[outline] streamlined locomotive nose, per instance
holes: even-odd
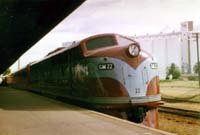
[[[131,99],[131,103],[135,104],[139,103],[143,103],[159,101],[161,100],[160,94],[159,81],[158,73],[157,68],[157,62],[152,58],[143,52],[135,59],[129,65],[125,65],[123,66],[123,70],[126,82],[126,85],[125,83],[128,92]],[[133,67],[130,65],[136,65],[133,63],[137,63],[137,67]],[[141,61],[140,61],[136,59],[141,59],[142,56],[143,60]]]

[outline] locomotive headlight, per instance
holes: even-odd
[[[135,45],[136,44],[131,44],[130,46],[129,44],[128,50],[130,55],[135,57],[136,56],[138,55],[140,51],[139,46]]]

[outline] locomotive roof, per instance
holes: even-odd
[[[73,41],[72,44],[66,47],[63,47],[63,49],[57,49],[59,50],[55,49],[58,51],[53,50],[56,52],[51,52],[46,56],[40,60],[33,62],[27,65],[31,65],[31,66],[36,64],[40,62],[50,58],[54,56],[64,52],[77,46],[80,44],[80,41]]]
[[[28,65],[30,65],[31,66],[36,64],[40,62],[50,58],[63,52],[75,47],[79,45],[80,43],[80,41],[73,41],[71,45],[68,46],[63,48],[64,49],[60,49],[57,51],[53,53],[51,51],[50,54],[39,60],[31,62],[30,63],[18,70],[12,73],[13,74],[17,73],[27,68]]]
[[[53,52],[48,53],[48,55],[41,59],[36,61],[34,61],[26,65],[26,66],[19,70],[15,72],[15,73],[19,71],[24,69],[29,65],[31,66],[36,64],[40,62],[50,58],[54,56],[64,52],[77,46],[80,45],[81,42],[85,42],[86,41],[97,37],[106,36],[118,36],[116,35],[124,37],[128,37],[129,36],[124,36],[119,34],[113,33],[106,33],[102,34],[99,34],[91,36],[88,37],[82,40],[78,41],[73,41],[72,44],[66,47],[63,47],[63,50],[61,46],[60,49],[55,49],[57,50],[51,51]]]
[[[30,63],[29,65],[31,65],[31,66],[47,59],[59,54],[64,52],[79,45],[80,43],[88,40],[91,39],[101,36],[107,36],[114,35],[112,36],[116,35],[120,35],[119,34],[111,33],[107,33],[103,34],[99,34],[91,36],[88,37],[82,40],[78,41],[73,41],[71,45],[68,46],[63,48],[64,49],[58,49],[57,51],[53,50],[56,52],[51,53],[53,52],[48,53],[50,54],[46,56],[40,60]]]

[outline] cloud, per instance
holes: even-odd
[[[198,0],[195,0],[191,2],[187,0],[139,0],[141,1],[135,0],[88,0],[78,9],[63,21],[53,32],[64,32],[92,34],[95,33],[110,32],[110,31],[122,33],[127,34],[133,34],[154,33],[158,33],[167,26],[172,26],[172,28],[180,26],[180,22],[199,18],[200,17],[194,14],[194,10],[197,14],[200,11],[198,6],[200,3]]]

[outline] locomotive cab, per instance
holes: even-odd
[[[103,34],[99,35],[93,36],[82,41],[80,44],[83,54],[85,56],[87,63],[91,64],[86,64],[89,70],[90,74],[92,70],[95,74],[95,77],[93,74],[92,76],[101,80],[102,78],[111,79],[117,83],[121,85],[118,91],[125,91],[128,93],[129,99],[132,104],[140,104],[154,102],[150,104],[157,107],[158,102],[155,101],[160,101],[160,95],[159,82],[157,68],[157,63],[153,57],[145,51],[141,49],[139,44],[134,40],[127,37],[116,34]],[[105,86],[101,86],[100,85],[101,89],[109,89]],[[124,88],[124,90],[122,90],[122,85]],[[108,95],[112,97],[112,94]],[[117,89],[115,92],[117,93]],[[123,93],[125,92],[120,92]]]
[[[142,107],[143,109],[144,115],[140,121],[136,120],[138,122],[142,122],[147,125],[154,127],[157,127],[157,124],[153,125],[149,125],[150,121],[156,121],[157,117],[157,113],[156,108],[160,104],[161,96],[160,97],[159,79],[157,69],[157,63],[155,59],[148,53],[140,48],[139,43],[127,37],[115,34],[103,34],[101,35],[93,36],[86,39],[81,42],[81,46],[85,57],[87,62],[88,76],[90,79],[91,84],[96,85],[90,89],[94,89],[96,93],[92,99],[97,104],[104,104],[104,108],[125,108],[129,105],[128,116],[131,119],[137,119],[135,114],[129,114],[136,111],[135,107]],[[133,110],[129,108],[132,106]],[[139,110],[138,113],[142,113]]]
[[[116,81],[124,87],[126,87],[122,91],[127,91],[130,98],[129,99],[132,104],[138,104],[143,105],[141,104],[152,103],[148,105],[154,106],[158,106],[160,100],[160,96],[159,79],[157,69],[158,68],[156,60],[148,53],[140,48],[140,46],[137,42],[132,39],[120,35],[114,34],[102,34],[100,35],[93,36],[86,39],[81,42],[81,46],[83,51],[83,55],[87,58],[88,62],[90,63],[88,69],[94,70],[96,74],[95,77],[100,79],[103,78],[111,79]],[[101,87],[106,89],[104,85]],[[94,67],[90,67],[91,64]]]

